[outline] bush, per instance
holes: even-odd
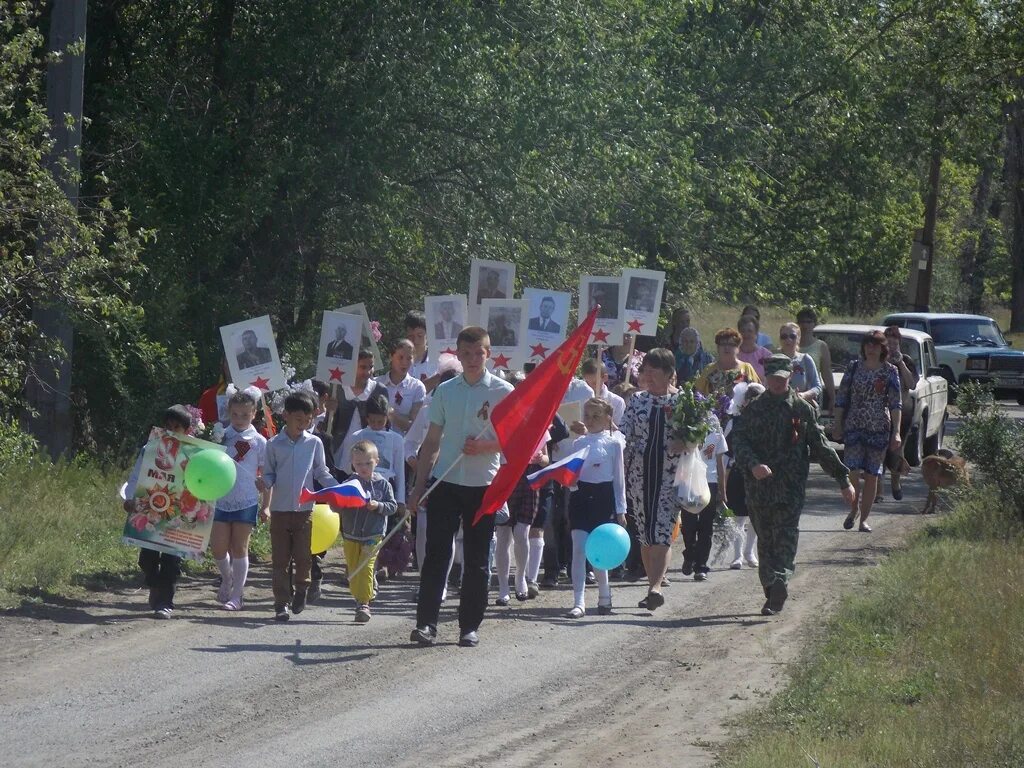
[[[39,449],[38,443],[32,436],[26,433],[15,423],[0,420],[0,476],[7,467],[33,460]]]
[[[961,426],[956,437],[961,454],[975,465],[984,477],[992,481],[999,490],[1001,502],[1017,512],[1024,521],[1024,475],[1019,471],[1024,464],[1024,424],[1005,415],[998,407],[993,396],[992,388],[987,385],[968,383],[959,388],[958,405],[963,417]]]

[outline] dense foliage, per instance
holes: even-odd
[[[1011,239],[1006,236],[1005,133],[1024,57],[1021,0],[902,0],[882,5],[861,0],[697,1],[629,0],[423,3],[411,0],[92,0],[89,5],[82,191],[88,206],[64,219],[88,230],[80,238],[106,266],[64,259],[63,296],[87,310],[83,296],[102,303],[116,320],[77,323],[74,381],[82,442],[115,449],[157,403],[194,396],[220,369],[218,326],[263,312],[272,315],[280,346],[304,372],[323,309],[363,300],[392,333],[404,309],[421,305],[422,295],[465,289],[471,256],[516,261],[521,283],[573,290],[580,273],[638,265],[667,270],[671,298],[803,302],[855,312],[902,304],[913,232],[923,224],[929,165],[938,157],[943,170],[937,239],[936,308],[1009,300]],[[14,21],[5,22],[0,74],[3,113],[0,172],[19,182],[39,175],[14,153],[42,148],[40,56],[45,19],[31,14],[40,3],[6,3]],[[4,264],[35,249],[26,223],[39,217],[3,206],[0,238]],[[24,310],[49,287],[14,288],[22,303],[0,321],[0,334],[31,335]],[[27,357],[21,346],[5,357],[0,396],[16,398]],[[136,266],[131,259],[139,232],[151,234]]]

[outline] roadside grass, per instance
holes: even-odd
[[[723,749],[719,763],[725,768],[764,768],[802,766],[943,766],[1016,767],[1024,765],[1024,531],[1016,511],[1004,508],[994,487],[985,484],[960,495],[954,512],[914,537],[908,548],[880,565],[858,593],[844,600],[836,615],[828,622],[823,640],[797,668],[790,686],[742,725],[750,731]]]
[[[128,474],[128,470],[104,470],[89,458],[53,465],[46,461],[23,457],[0,468],[0,609],[51,596],[74,597],[89,589],[99,589],[141,579],[137,567],[138,549],[120,543],[125,517],[116,492]],[[253,535],[250,551],[256,561],[269,559],[269,526],[259,525]],[[203,561],[186,561],[185,569],[192,572],[215,570],[210,556]]]

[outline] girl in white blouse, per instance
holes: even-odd
[[[576,486],[572,491],[569,502],[569,517],[573,548],[572,571],[574,607],[566,614],[566,618],[582,618],[585,614],[584,596],[586,581],[586,542],[590,532],[600,525],[612,522],[625,526],[626,502],[622,436],[618,433],[612,434],[612,407],[605,401],[596,397],[585,401],[583,408],[583,419],[588,433],[574,441],[572,452],[580,451],[587,445],[590,449]],[[604,615],[611,613],[611,594],[607,570],[594,570],[599,590],[598,613]]]

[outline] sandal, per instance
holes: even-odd
[[[571,610],[564,614],[564,618],[573,619],[578,619],[584,617],[585,611],[582,607],[578,606],[574,606]]]
[[[870,533],[872,530],[870,526],[865,522],[861,522],[859,526],[859,532],[866,532]]]

